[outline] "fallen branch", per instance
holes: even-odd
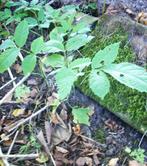
[[[0,154],[0,158],[19,158],[32,159],[39,157],[39,154],[8,154],[10,155],[6,154]]]
[[[19,131],[17,131],[11,144],[7,153],[8,156],[11,152],[15,142],[18,135]]]

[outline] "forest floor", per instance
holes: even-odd
[[[8,95],[4,102],[0,106],[0,166],[10,166],[14,165],[19,166],[56,166],[69,165],[85,166],[83,165],[92,166],[98,166],[96,165],[105,166],[147,166],[147,142],[146,133],[143,135],[111,113],[96,102],[85,95],[78,89],[73,90],[68,100],[58,105],[58,103],[50,104],[58,98],[58,97],[54,83],[54,78],[50,79],[47,85],[40,75],[31,75],[27,80],[23,80],[23,83],[32,90],[26,93],[27,89],[25,89],[25,95],[19,99],[20,88],[18,93]],[[75,125],[72,120],[71,109],[76,106],[81,107],[89,107],[93,112],[90,118],[90,126],[84,125]],[[3,74],[0,74],[0,100],[2,100],[5,95],[9,93],[13,87],[12,81],[6,86],[5,86],[10,80],[8,71]],[[147,5],[146,0],[132,1],[123,0],[130,10],[134,13],[143,12],[145,13],[147,9]],[[24,77],[20,76],[21,70],[20,63],[13,64],[12,70],[15,82],[17,83]],[[106,1],[107,9],[106,11],[111,13],[115,10],[110,7],[115,6],[110,1]],[[139,163],[143,157],[144,163]],[[19,102],[15,100],[16,95],[19,100]],[[57,112],[50,112],[53,108]],[[48,84],[52,85],[48,89]]]

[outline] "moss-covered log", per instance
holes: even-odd
[[[147,129],[147,108],[146,104],[147,100],[147,97],[145,93],[141,93],[137,91],[127,87],[121,84],[112,78],[110,76],[111,85],[111,89],[109,94],[102,100],[96,96],[92,93],[88,86],[88,80],[83,81],[81,77],[77,83],[77,85],[84,93],[97,101],[116,115],[129,124],[140,131],[143,132]],[[138,33],[146,33],[147,31],[140,25],[136,26],[136,23],[135,23],[130,19],[122,20],[122,17],[111,17],[104,16],[104,17],[100,19],[93,34],[95,37],[90,44],[89,44],[82,49],[82,54],[87,57],[91,57],[92,58],[95,54],[97,52],[101,49],[105,48],[108,45],[116,42],[121,41],[121,47],[120,47],[118,56],[116,62],[129,62],[136,63],[137,59],[135,54],[130,44],[128,39],[128,35],[132,31],[131,26],[133,29],[133,24],[135,24],[135,30],[136,29]]]

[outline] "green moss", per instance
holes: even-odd
[[[83,92],[94,99],[114,113],[118,116],[134,127],[143,132],[147,129],[147,110],[145,109],[146,105],[146,95],[145,93],[141,93],[137,91],[127,87],[121,84],[115,80],[111,77],[109,77],[111,82],[111,86],[110,93],[106,96],[104,100],[101,100],[96,96],[92,93],[88,86],[88,80],[82,81],[83,78],[80,79],[77,84]],[[135,63],[135,55],[133,52],[131,47],[128,42],[128,37],[126,33],[120,28],[117,28],[116,32],[106,34],[105,32],[103,33],[101,29],[100,25],[98,25],[94,33],[95,38],[93,39],[91,43],[84,47],[83,51],[82,49],[82,54],[87,57],[91,57],[92,58],[95,54],[97,52],[101,49],[105,48],[108,45],[116,42],[121,41],[121,47],[120,47],[118,56],[116,60],[116,62],[130,62]]]
[[[99,129],[95,131],[94,136],[94,140],[96,140],[101,143],[105,143],[105,133],[103,129]]]

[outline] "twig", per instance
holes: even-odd
[[[83,138],[95,143],[99,146],[103,148],[106,148],[106,145],[104,144],[102,144],[90,138],[80,134],[79,136],[81,136]]]
[[[10,155],[4,154],[0,154],[0,158],[19,158],[32,159],[36,158],[40,155],[38,154],[8,154]]]
[[[23,57],[21,53],[19,53],[19,57],[22,62],[24,58]]]
[[[8,156],[11,152],[15,142],[18,135],[19,131],[17,131],[11,144],[7,153]]]
[[[44,148],[46,152],[50,157],[52,161],[53,165],[54,166],[56,166],[55,160],[54,159],[52,155],[53,154],[51,154],[46,141],[43,134],[42,129],[37,136],[37,138],[40,142],[41,144]]]
[[[11,79],[12,81],[13,79],[13,85],[15,88],[16,84],[17,83],[15,83],[13,75],[10,69],[11,68],[8,68],[8,72]]]
[[[2,160],[5,165],[6,166],[10,166],[10,165],[7,160],[7,158],[2,158]],[[3,156],[3,153],[0,147],[0,156]]]
[[[8,128],[11,128],[7,131],[10,132],[17,128],[23,124],[29,121],[36,116],[45,110],[49,105],[47,105],[45,106],[36,112],[32,114],[32,115],[25,119],[21,121],[13,127],[12,128],[10,127],[14,125],[12,123],[9,127],[8,125]]]
[[[11,89],[0,101],[0,105],[14,92],[16,88],[22,84],[30,75],[31,74],[29,74],[25,76]]]
[[[0,141],[1,144],[5,139],[6,138],[9,138],[17,131],[15,130],[9,134],[3,137],[5,138],[2,139]]]
[[[51,153],[49,152],[50,157],[54,166],[56,166],[56,163]]]
[[[15,80],[16,80],[16,77],[13,78],[13,79],[7,82],[7,83],[0,87],[0,91],[1,90],[7,86]]]
[[[138,147],[140,148],[143,140],[147,133],[147,130],[146,130],[143,135],[139,143]]]

